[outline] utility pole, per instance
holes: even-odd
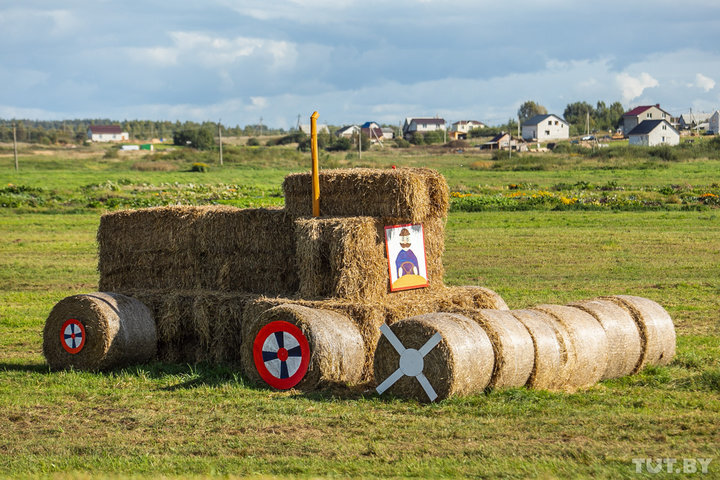
[[[589,111],[586,111],[586,135],[589,135]]]
[[[362,149],[361,146],[362,134],[362,130],[359,126],[358,128],[358,160],[361,160]]]
[[[16,128],[16,124],[17,123],[13,122],[13,138],[14,156],[15,170],[18,171],[19,169],[18,157],[17,150],[17,143]]]
[[[222,167],[223,165],[223,157],[222,140],[221,123],[221,119],[219,119],[218,124],[219,147],[219,162]]]

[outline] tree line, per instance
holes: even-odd
[[[105,118],[96,119],[48,120],[13,119],[0,119],[0,142],[13,142],[13,124],[17,125],[16,130],[17,141],[22,142],[44,144],[56,144],[83,143],[87,138],[88,128],[93,125],[119,125],[124,131],[128,132],[131,140],[146,141],[157,138],[172,139],[176,132],[184,131],[188,132],[204,130],[211,130],[216,136],[218,131],[218,124],[214,122],[204,122],[200,123],[190,121],[180,122],[141,120],[130,120],[118,121]],[[264,125],[254,124],[242,127],[221,125],[222,136],[255,136],[284,134],[286,130],[270,128]]]

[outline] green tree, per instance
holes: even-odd
[[[596,113],[594,108],[586,102],[574,102],[566,106],[563,115],[565,120],[570,124],[571,134],[576,135],[586,133],[586,128],[588,116],[590,117],[590,128],[595,129],[595,123]]]
[[[542,115],[547,114],[547,109],[543,106],[533,101],[526,101],[519,108],[517,113],[521,123],[522,123],[536,115]]]

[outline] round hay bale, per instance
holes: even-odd
[[[364,341],[357,327],[347,316],[333,311],[311,308],[294,304],[282,304],[266,310],[259,315],[247,331],[250,335],[243,339],[243,365],[247,376],[256,381],[262,381],[275,388],[282,389],[294,388],[309,391],[328,384],[354,384],[360,381],[365,360]]]
[[[486,332],[492,344],[495,356],[495,366],[489,386],[495,388],[525,386],[533,370],[535,357],[533,341],[527,328],[514,317],[510,311],[484,309],[473,313],[473,318]]]
[[[449,313],[430,313],[407,318],[393,323],[390,328],[405,349],[412,349],[425,354],[420,363],[420,370],[437,396],[438,401],[453,395],[465,395],[483,391],[489,383],[493,372],[494,360],[493,348],[485,331],[474,321],[462,315]],[[401,367],[401,355],[385,334],[378,341],[374,359],[374,376],[377,384],[381,384],[395,374]],[[423,402],[432,400],[417,376],[402,375],[387,390],[390,394],[404,398],[413,398]],[[423,347],[438,333],[443,338],[427,352],[423,351]]]
[[[532,339],[534,347],[534,365],[527,383],[529,387],[540,389],[551,389],[559,386],[559,375],[565,362],[563,362],[561,344],[555,329],[547,321],[548,314],[540,311],[526,310],[512,310],[512,315],[526,327]]]
[[[601,298],[613,302],[627,310],[636,322],[640,333],[643,352],[639,361],[635,368],[635,372],[639,371],[647,365],[668,365],[675,356],[676,346],[676,335],[672,319],[664,308],[654,301],[641,297],[625,295],[618,295]]]
[[[590,314],[598,321],[605,331],[608,341],[608,365],[600,380],[622,377],[633,373],[640,360],[642,352],[640,333],[635,321],[628,311],[615,303],[608,300],[593,299],[574,302],[568,305],[582,310]]]
[[[119,294],[98,292],[71,296],[60,301],[53,307],[45,324],[43,338],[43,354],[52,369],[73,368],[92,371],[105,370],[121,366],[144,363],[153,359],[156,355],[157,343],[156,327],[150,310],[139,300]]]
[[[572,307],[555,305],[541,305],[531,309],[545,312],[552,316],[567,332],[569,343],[568,354],[574,357],[573,366],[566,380],[566,387],[570,389],[591,386],[598,382],[606,370],[608,361],[608,341],[604,330],[595,318],[580,309]]]

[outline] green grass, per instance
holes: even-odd
[[[636,478],[634,458],[713,458],[707,478],[720,478],[720,322],[720,211],[712,207],[702,211],[553,211],[543,208],[522,211],[452,212],[448,220],[445,261],[449,285],[486,285],[498,291],[512,308],[571,301],[606,294],[626,293],[648,297],[665,305],[676,323],[679,353],[671,366],[649,368],[637,375],[603,382],[587,390],[571,393],[508,389],[426,405],[377,396],[370,390],[337,390],[313,393],[275,392],[247,383],[234,367],[154,364],[99,374],[48,371],[40,352],[43,323],[53,305],[66,295],[93,291],[97,285],[95,233],[103,208],[56,205],[50,208],[0,208],[0,476],[62,478],[259,475],[264,477],[571,478]],[[178,182],[189,203],[202,196],[186,184],[201,182],[216,193],[218,184],[257,187],[257,203],[272,204],[284,173],[303,169],[301,164],[230,164],[222,169],[212,165],[208,173],[132,171],[135,159],[114,161],[82,160],[70,166],[54,156],[24,158],[19,176],[10,170],[0,172],[0,185],[14,183],[61,191],[68,197],[85,195],[80,186],[124,179],[158,185]],[[558,183],[615,181],[625,186],[681,184],[708,185],[717,181],[717,162],[706,160],[673,163],[666,169],[587,170],[571,165],[547,172],[478,170],[457,166],[455,155],[412,158],[412,165],[430,164],[445,172],[456,192],[461,181],[500,190],[509,183],[532,183],[543,189]],[[377,162],[401,162],[395,151]]]

